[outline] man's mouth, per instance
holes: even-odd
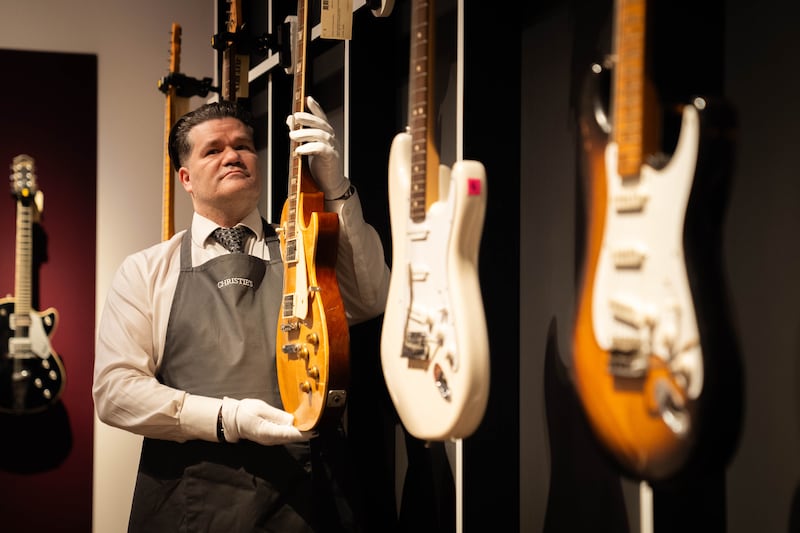
[[[223,174],[223,178],[226,178],[234,174],[240,174],[246,177],[250,177],[250,173],[245,169],[239,168],[232,168],[228,170]]]

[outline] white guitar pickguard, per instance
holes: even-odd
[[[605,155],[607,177],[607,203],[604,234],[593,289],[592,316],[595,336],[600,347],[609,352],[613,347],[638,345],[642,354],[655,355],[667,363],[672,371],[680,373],[688,378],[686,394],[691,400],[698,397],[703,387],[703,367],[698,328],[686,270],[682,237],[688,201],[694,179],[699,143],[699,116],[696,107],[687,104],[684,109],[682,126],[676,150],[669,163],[661,171],[643,165],[639,178],[624,184],[617,171],[617,143],[608,143]]]
[[[474,431],[482,419],[488,397],[489,379],[489,349],[484,312],[477,271],[477,258],[485,210],[486,180],[484,166],[476,161],[458,161],[451,171],[445,166],[440,167],[440,199],[428,208],[424,221],[417,223],[410,219],[411,135],[402,132],[396,136],[391,148],[389,171],[389,201],[393,248],[392,271],[381,339],[382,366],[388,389],[403,424],[412,435],[424,440],[445,440],[466,437]]]

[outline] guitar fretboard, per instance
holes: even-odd
[[[433,120],[433,106],[434,88],[433,79],[435,50],[433,25],[435,21],[434,4],[432,0],[412,1],[410,47],[409,95],[409,127],[412,140],[410,203],[410,218],[415,222],[420,222],[425,219],[427,208],[437,199],[438,165],[438,155],[432,138],[434,133]]]
[[[616,29],[615,38],[617,61],[616,60],[613,99],[613,134],[619,150],[618,163],[618,174],[624,178],[638,175],[643,161],[644,109],[644,86],[646,11],[646,0],[618,0],[615,25]]]
[[[293,263],[297,261],[295,245],[299,223],[298,201],[302,185],[303,161],[301,156],[294,154],[298,144],[294,141],[290,141],[290,166],[287,201],[286,231],[286,263]],[[306,36],[307,20],[307,0],[299,0],[297,11],[297,40],[296,55],[293,67],[293,113],[304,111],[305,93],[305,77],[307,34]],[[296,124],[294,128],[300,128]]]
[[[10,178],[12,185],[12,191],[17,201],[16,224],[15,292],[15,303],[14,318],[18,336],[26,336],[26,329],[30,324],[31,300],[32,291],[31,282],[32,256],[33,238],[32,240],[34,218],[38,213],[35,201],[37,191],[34,159],[24,153],[14,157],[11,165],[12,171]]]
[[[33,207],[29,201],[27,206],[20,200],[17,209],[16,261],[15,272],[15,309],[16,321],[24,320],[28,317],[31,310],[31,292],[32,242]]]

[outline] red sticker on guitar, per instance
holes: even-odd
[[[481,195],[481,180],[478,178],[468,178],[468,195]]]

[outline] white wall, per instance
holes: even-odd
[[[160,238],[161,201],[164,130],[164,96],[157,88],[157,80],[167,73],[171,23],[178,22],[183,30],[180,69],[185,74],[200,78],[213,75],[214,53],[209,41],[214,31],[215,0],[142,0],[131,2],[108,0],[85,0],[81,2],[65,2],[61,0],[27,0],[23,2],[3,2],[0,6],[0,48],[36,51],[95,54],[98,59],[98,121],[96,310],[99,317],[110,281],[116,268],[127,254],[157,242]],[[95,426],[93,530],[104,533],[125,532],[141,439],[98,422]],[[176,188],[176,230],[185,227],[189,220],[191,207],[182,188]],[[54,80],[52,98],[58,100],[57,86],[70,80]],[[190,106],[199,104],[194,98]]]

